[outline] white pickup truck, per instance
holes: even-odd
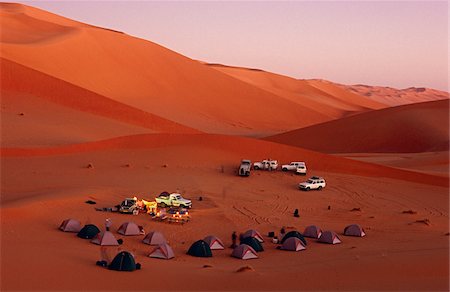
[[[291,162],[290,164],[282,165],[282,171],[288,171],[292,170],[296,171],[299,166],[304,166],[306,169],[306,165],[305,162]]]
[[[253,168],[256,170],[262,169],[265,170],[276,170],[278,166],[278,164],[277,160],[264,160],[261,162],[256,162],[253,164]]]
[[[166,192],[162,192],[155,200],[156,202],[163,207],[170,206],[185,208],[191,208],[192,204],[191,200],[184,199],[180,194],[176,193],[174,193],[170,194]]]

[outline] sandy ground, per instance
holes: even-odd
[[[335,173],[311,167],[309,175],[323,175],[329,185],[322,191],[301,192],[295,186],[305,178],[290,173],[254,171],[248,179],[235,176],[239,153],[204,145],[178,145],[148,149],[110,149],[60,155],[2,158],[2,290],[19,289],[115,289],[119,290],[150,289],[144,284],[129,286],[129,282],[165,278],[169,272],[172,277],[183,281],[151,281],[151,288],[157,290],[284,290],[315,289],[348,290],[405,290],[410,289],[433,290],[448,290],[448,187],[403,181],[400,172],[392,179]],[[241,232],[253,227],[265,235],[270,231],[278,232],[282,225],[302,231],[308,224],[316,224],[325,229],[342,233],[345,226],[353,223],[361,224],[367,231],[366,238],[352,238],[341,236],[343,243],[335,246],[325,245],[309,240],[308,250],[296,253],[276,250],[273,244],[266,242],[258,260],[242,261],[230,257],[231,249],[215,252],[213,259],[194,258],[185,254],[191,243],[210,234],[215,234],[229,246],[231,231]],[[95,261],[100,259],[99,247],[73,235],[57,230],[59,222],[70,217],[102,227],[105,219],[111,217],[116,229],[123,222],[131,220],[143,225],[147,231],[156,230],[162,231],[174,249],[177,258],[168,261],[146,258],[150,248],[140,242],[140,237],[126,238],[122,248],[136,253],[144,268],[134,273],[116,273],[95,266]],[[97,201],[99,206],[110,206],[119,203],[125,196],[136,195],[151,198],[163,190],[179,191],[193,200],[192,221],[182,226],[153,222],[145,215],[134,216],[98,212],[84,201],[90,199]],[[236,269],[249,264],[254,270],[237,274]],[[293,218],[292,213],[295,208],[299,208],[301,218]],[[415,221],[429,219],[430,225]],[[411,209],[418,214],[402,214]],[[93,163],[94,169],[85,168],[88,163]],[[298,277],[304,277],[309,280],[298,282]],[[347,167],[357,162],[349,160]],[[206,264],[213,267],[202,268]]]

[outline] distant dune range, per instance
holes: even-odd
[[[437,101],[413,104],[369,112],[296,130],[266,138],[268,140],[329,153],[376,152],[412,152],[445,151],[449,150],[449,99]]]

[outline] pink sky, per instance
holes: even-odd
[[[364,84],[388,86],[399,88],[424,86],[448,91],[448,21],[449,7],[447,1],[386,2],[382,1],[366,2],[349,1],[317,2],[292,1],[288,2],[229,2],[221,1],[211,2],[97,1],[62,1],[58,2],[24,1],[23,3],[40,8],[87,23],[114,29],[155,42],[191,58],[209,62],[263,69],[301,79],[319,78],[346,84]]]

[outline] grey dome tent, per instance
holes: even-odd
[[[306,247],[307,243],[306,240],[303,235],[299,232],[294,230],[295,231],[291,231],[285,234],[281,241],[281,243],[282,245],[285,241],[286,240],[291,237],[296,237],[301,240],[304,244]]]
[[[360,225],[356,224],[353,224],[346,227],[345,227],[344,231],[344,235],[349,236],[363,237],[366,235],[364,230]]]
[[[257,231],[253,229],[249,229],[251,230],[247,230],[243,235],[243,238],[252,237],[256,238],[259,242],[264,242],[264,240],[261,234]]]
[[[211,250],[219,250],[224,249],[224,245],[222,241],[218,238],[215,236],[211,235],[204,238],[204,241],[207,242],[210,247]]]
[[[157,245],[161,244],[166,243],[166,240],[162,234],[162,233],[155,231],[153,231],[149,233],[144,237],[143,242],[144,243],[151,245]]]
[[[203,240],[198,240],[192,244],[187,253],[188,254],[192,256],[199,257],[212,257],[212,253],[210,248],[208,244]]]
[[[110,231],[105,231],[97,234],[91,241],[91,243],[97,244],[103,246],[115,246],[119,245],[118,241]]]
[[[148,256],[154,258],[169,259],[174,258],[174,253],[172,249],[167,243],[163,243],[154,248],[149,254]]]
[[[253,259],[258,258],[257,252],[250,246],[246,244],[242,244],[234,248],[234,249],[231,255],[233,257],[246,260],[249,259]]]
[[[341,243],[341,241],[338,236],[334,231],[324,231],[318,240],[318,241],[322,243],[337,244]]]
[[[77,233],[82,229],[81,224],[78,220],[72,219],[71,218],[65,220],[61,223],[59,228],[61,231],[68,232],[75,232]]]
[[[78,232],[77,236],[81,238],[87,239],[91,239],[95,237],[100,231],[98,227],[92,224],[87,224]]]
[[[108,267],[110,270],[125,271],[133,271],[137,269],[140,269],[140,264],[136,264],[134,258],[132,254],[126,251],[121,251],[121,252],[117,254],[111,263]]]
[[[321,236],[322,232],[322,231],[318,226],[314,225],[309,225],[311,226],[306,227],[302,235],[305,237],[315,238],[317,239]]]
[[[291,237],[287,239],[286,239],[282,246],[281,247],[282,250],[294,251],[298,251],[305,250],[306,248],[306,247],[302,241],[299,238],[295,237]]]
[[[128,236],[135,235],[142,235],[141,230],[138,225],[132,222],[124,222],[119,228],[117,232],[120,234]]]
[[[260,252],[264,251],[264,249],[262,245],[258,240],[257,238],[253,237],[245,237],[247,238],[243,238],[240,242],[241,245],[244,244],[251,246],[256,252]]]

